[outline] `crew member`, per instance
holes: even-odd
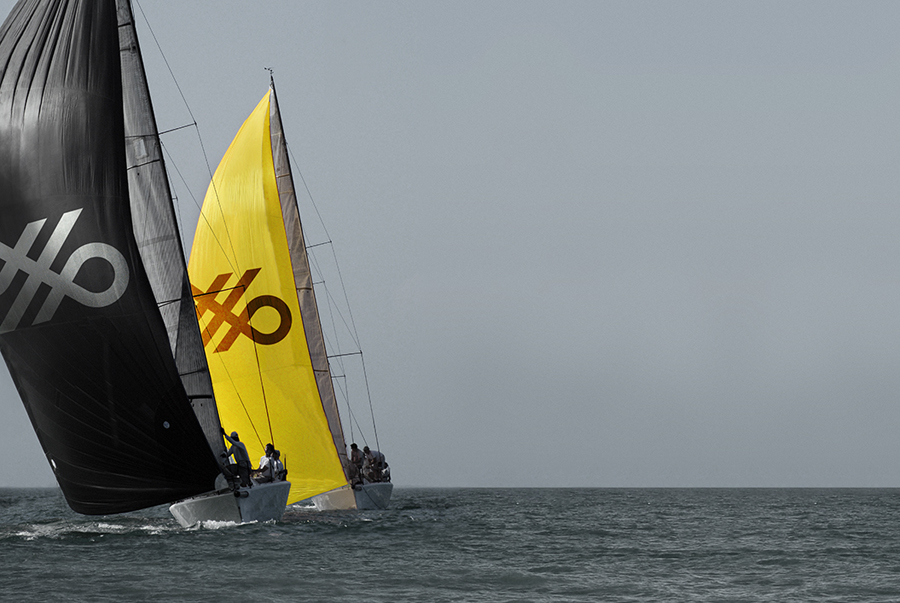
[[[250,479],[250,469],[251,469],[249,456],[245,446],[239,439],[239,434],[235,431],[231,432],[230,437],[223,428],[220,432],[231,445],[229,449],[221,455],[227,460],[229,457],[233,457],[237,468],[238,475],[240,476],[241,486],[246,487],[252,487],[252,483]]]

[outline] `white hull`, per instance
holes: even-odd
[[[355,509],[362,510],[371,510],[386,509],[390,502],[393,486],[390,482],[360,484],[353,490],[349,485],[316,496],[311,499],[318,511],[347,510]]]
[[[223,490],[212,492],[174,503],[169,508],[170,512],[183,527],[190,527],[199,523],[209,521],[243,523],[262,521],[279,520],[284,514],[291,483],[283,481],[255,485],[251,488],[241,488],[237,491]]]

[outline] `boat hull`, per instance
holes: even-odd
[[[318,511],[347,510],[355,509],[362,510],[376,510],[388,508],[392,493],[393,485],[389,482],[361,484],[352,489],[349,485],[313,497],[312,501]]]
[[[183,527],[190,527],[208,521],[240,523],[279,520],[284,513],[290,489],[290,482],[274,482],[258,484],[251,488],[241,488],[235,491],[223,490],[212,492],[174,503],[169,507],[169,511]]]

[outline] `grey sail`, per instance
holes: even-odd
[[[217,455],[224,451],[218,413],[214,403],[212,386],[186,269],[175,269],[186,264],[162,155],[162,151],[134,23],[130,0],[117,0],[123,85],[126,146],[129,188],[135,238],[166,328],[172,351],[185,389],[210,445]]]

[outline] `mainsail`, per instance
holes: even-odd
[[[205,400],[202,363],[181,345],[191,337],[185,309],[184,263],[173,250],[173,238],[165,223],[174,223],[163,171],[152,177],[143,161],[159,153],[149,103],[140,101],[146,88],[141,65],[120,57],[119,18],[130,24],[129,4],[112,0],[20,0],[0,30],[0,347],[3,355],[42,446],[70,506],[80,513],[99,514],[122,512],[168,502],[213,489],[219,466],[187,396]],[[123,57],[137,41],[124,32]],[[163,271],[175,276],[167,287],[160,282]],[[168,241],[156,246],[159,233]]]
[[[225,451],[211,382],[186,269],[172,269],[185,266],[186,262],[173,206],[158,133],[129,0],[118,0],[119,40],[122,66],[127,165],[133,228],[139,250],[164,322],[182,382],[212,450],[217,454]]]
[[[189,268],[221,419],[227,429],[236,429],[253,453],[262,454],[264,445],[270,442],[280,449],[292,483],[290,503],[347,485],[343,460],[346,454],[313,291],[274,92],[270,90],[243,124],[216,171],[206,197],[194,239]]]

